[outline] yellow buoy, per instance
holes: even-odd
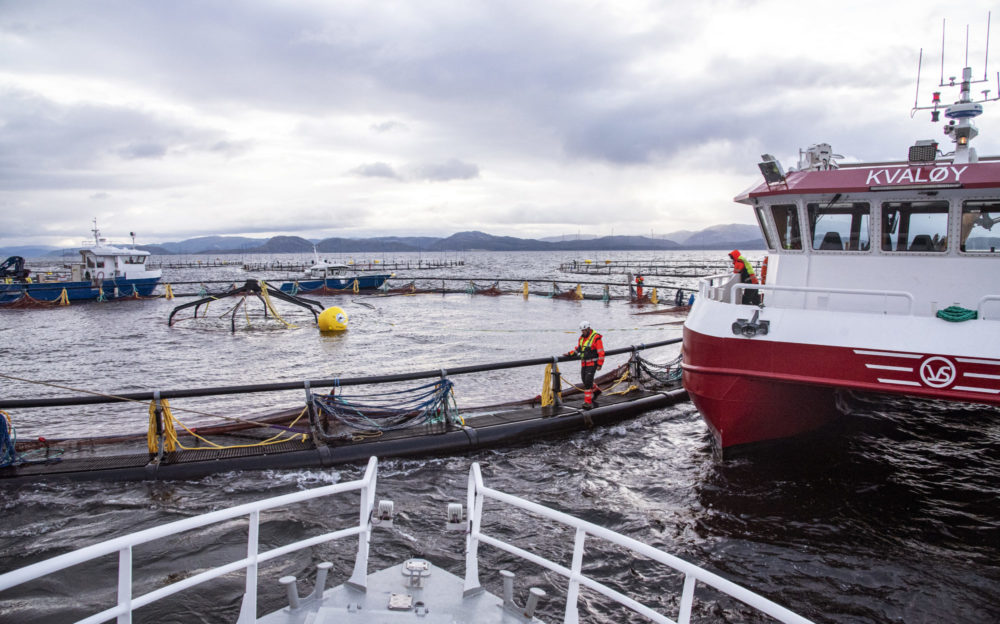
[[[347,329],[348,319],[348,315],[339,307],[334,306],[326,309],[318,316],[318,326],[321,331],[342,331]]]

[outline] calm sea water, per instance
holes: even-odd
[[[487,484],[627,533],[723,575],[818,622],[991,622],[1000,620],[1000,514],[996,484],[1000,475],[1000,411],[866,396],[855,401],[856,411],[816,437],[723,462],[714,455],[704,423],[689,402],[654,411],[617,426],[554,440],[446,458],[381,462],[378,496],[396,501],[396,530],[376,532],[372,549],[373,569],[417,553],[460,575],[464,564],[462,535],[439,532],[447,502],[463,502],[469,465],[480,461]],[[0,312],[0,351],[4,363],[3,398],[67,394],[61,387],[106,392],[181,388],[424,370],[557,354],[572,348],[580,319],[590,320],[610,348],[680,336],[674,317],[638,313],[622,301],[565,301],[542,298],[424,295],[388,297],[348,296],[321,298],[350,314],[348,332],[322,336],[310,324],[312,317],[283,305],[279,310],[296,328],[241,313],[231,334],[224,301],[212,302],[207,317],[165,325],[172,308],[191,299],[75,305],[68,308]],[[0,572],[9,570],[120,534],[239,503],[360,476],[361,467],[330,470],[234,472],[191,481],[162,483],[42,483],[0,487]],[[112,604],[116,561],[108,558],[75,571],[0,594],[0,622],[71,621]],[[236,522],[207,534],[136,550],[137,578],[175,576],[240,558],[246,529]],[[20,437],[89,436],[144,429],[147,416],[141,406],[16,411],[12,415]],[[563,286],[599,278],[561,274],[556,267],[583,255],[543,253],[421,255],[466,262],[464,267],[427,275],[560,279]],[[186,591],[137,616],[139,622],[229,622],[237,618],[243,578],[235,574],[198,591]],[[673,605],[681,580],[609,549],[593,559],[592,569],[654,604]],[[541,388],[542,370],[520,369],[456,379],[459,404],[473,405],[536,395]],[[352,546],[328,546],[261,567],[261,611],[284,606],[277,577],[290,573],[306,579],[315,560],[334,560],[333,582],[349,576]],[[310,505],[267,515],[263,542],[282,543],[353,521],[357,508]],[[211,421],[211,413],[251,415],[302,401],[298,392],[267,396],[177,401],[181,419],[192,424]],[[572,548],[571,539],[523,521],[498,532],[557,560]],[[698,609],[701,621],[766,622],[731,600],[705,592]],[[629,254],[700,266],[705,273],[723,267],[725,251]],[[240,267],[166,271],[165,282],[247,279]],[[480,574],[489,589],[500,591],[499,571],[510,559],[484,547]],[[589,622],[636,621],[591,596],[584,599]],[[529,566],[521,572],[517,586],[539,585],[556,597],[564,595],[555,578]],[[695,279],[652,278],[646,287],[694,286]],[[543,614],[558,621],[563,603],[555,597],[543,604]],[[591,255],[594,261],[627,258],[619,253]],[[672,346],[658,356],[664,361],[677,353]],[[136,593],[154,587],[139,580]]]

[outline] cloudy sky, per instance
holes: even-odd
[[[947,20],[945,75],[958,75],[964,63],[966,23],[970,25],[969,57],[976,76],[983,77],[988,1],[938,2],[914,0],[811,2],[766,0],[638,1],[319,0],[189,1],[0,0],[0,245],[41,244],[70,245],[87,237],[94,216],[107,237],[122,239],[133,229],[141,242],[165,242],[211,234],[328,236],[445,235],[468,229],[521,237],[660,233],[754,220],[732,197],[759,179],[755,162],[766,151],[793,167],[799,148],[826,141],[848,160],[899,159],[914,139],[943,137],[926,112],[909,116],[916,92],[917,54],[924,47],[923,102],[940,76],[942,18]],[[980,153],[1000,153],[1000,104],[978,120]],[[1000,60],[1000,37],[993,37],[990,63],[994,96]]]

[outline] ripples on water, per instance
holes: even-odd
[[[689,402],[655,411],[616,426],[538,443],[447,458],[383,461],[380,467],[379,496],[396,501],[396,529],[376,531],[372,544],[372,569],[418,553],[461,575],[464,563],[462,534],[440,532],[447,502],[463,502],[469,464],[480,461],[487,484],[624,532],[719,573],[818,622],[994,622],[1000,620],[1000,510],[995,489],[1000,472],[1000,414],[997,410],[864,396],[853,401],[856,411],[820,435],[721,463],[714,456],[705,427]],[[658,325],[664,317],[634,316],[623,302],[566,302],[536,298],[421,295],[378,299],[324,298],[351,314],[350,331],[340,336],[319,336],[313,328],[228,331],[228,322],[193,322],[167,329],[165,319],[176,302],[155,301],[81,305],[46,311],[3,311],[0,320],[0,348],[8,374],[104,391],[188,387],[409,371],[552,354],[570,349],[580,317],[589,318],[611,347],[678,336],[678,327]],[[177,483],[53,483],[3,488],[0,570],[5,571],[120,534],[236,504],[361,476],[358,466],[339,469],[229,473]],[[115,558],[110,556],[81,574],[57,576],[0,596],[0,621],[69,621],[108,606],[114,598]],[[245,526],[233,521],[210,531],[136,549],[137,578],[192,571],[240,558],[245,552]],[[595,542],[587,567],[673,616],[682,579]],[[138,614],[137,622],[234,622],[243,585],[238,574],[212,583],[208,592],[185,592]],[[137,430],[146,422],[141,409],[93,410],[14,413],[21,435]],[[312,504],[266,514],[262,542],[275,545],[356,521],[356,501],[338,506]],[[330,545],[261,566],[261,612],[284,606],[277,578],[290,573],[309,579],[315,560],[334,560],[333,581],[349,576],[354,545]],[[460,402],[474,404],[538,393],[541,372],[514,370],[469,380],[458,378]],[[547,254],[467,254],[466,275],[540,276],[562,277],[552,269],[565,258]],[[526,521],[493,532],[566,564],[573,537]],[[767,622],[735,602],[701,589],[696,621]],[[511,561],[506,555],[482,547],[481,579],[490,590],[500,592],[499,570]],[[589,621],[612,623],[638,620],[585,593],[583,603]],[[527,569],[518,576],[519,592],[535,584],[560,597],[563,585],[545,571]],[[295,392],[256,400],[251,412],[302,400]],[[3,397],[30,396],[37,389],[21,382],[4,383]],[[224,399],[197,404],[206,411],[244,406],[245,400]],[[549,621],[561,620],[562,601],[552,598],[542,606]],[[137,582],[136,594],[153,588]]]

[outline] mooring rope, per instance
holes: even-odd
[[[146,404],[146,399],[132,399],[113,394],[67,386],[53,383],[27,379],[7,374],[0,373],[0,377],[12,380],[64,390],[108,398],[115,399],[116,401]],[[276,427],[276,425],[257,421],[201,411],[188,408],[176,408],[178,411],[225,420],[237,423],[246,423],[255,425],[260,427],[271,428]]]
[[[273,305],[269,296],[267,284],[261,279],[260,284],[262,297],[264,300],[266,306],[271,312],[277,320],[284,324],[286,328],[294,328],[297,327],[287,322],[282,318]],[[247,318],[249,324],[249,317],[248,319]]]
[[[975,319],[979,316],[977,311],[957,306],[950,306],[942,310],[939,310],[936,314],[937,317],[949,322],[961,322]]]
[[[164,430],[164,451],[173,453],[178,447],[184,450],[199,450],[206,447],[189,447],[180,442],[174,424],[178,425],[193,437],[199,440],[209,447],[216,450],[268,446],[297,439],[304,443],[308,438],[308,434],[294,432],[290,429],[306,414],[308,408],[304,407],[292,422],[286,426],[270,425],[271,428],[277,428],[282,430],[270,438],[254,443],[230,445],[221,445],[205,438],[191,429],[173,415],[168,399],[160,399],[162,409]],[[149,409],[149,426],[147,434],[147,445],[150,453],[157,453],[156,412],[156,400],[150,402]]]

